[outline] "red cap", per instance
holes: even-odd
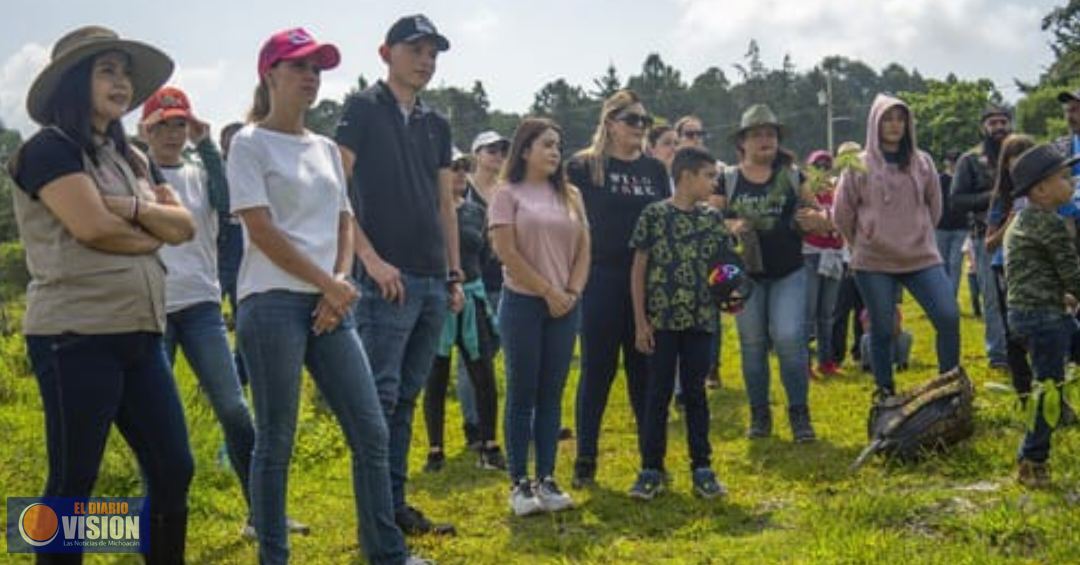
[[[192,112],[190,103],[185,93],[176,87],[166,86],[155,92],[143,105],[142,121],[145,122],[151,119],[155,123],[177,117],[182,117],[189,120],[197,120]]]
[[[316,57],[318,66],[323,70],[333,69],[340,63],[340,53],[334,45],[319,43],[303,28],[294,28],[276,33],[266,41],[260,51],[258,67],[259,78],[265,76],[272,66],[280,61],[304,58],[312,55]]]

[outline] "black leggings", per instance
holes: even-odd
[[[1026,394],[1032,391],[1032,369],[1027,357],[1027,352],[1022,341],[1017,336],[1013,335],[1008,325],[1006,283],[1003,268],[999,266],[993,266],[995,289],[1004,327],[1007,347],[1007,361],[1014,388],[1020,394]]]
[[[458,378],[469,378],[475,391],[478,419],[478,439],[483,442],[494,441],[497,416],[497,391],[494,372],[493,356],[496,349],[490,317],[486,315],[483,304],[477,300],[477,327],[480,357],[476,360],[469,361],[459,333],[459,339],[457,344],[458,354],[465,356],[465,366],[467,375],[458,375]],[[445,408],[450,372],[450,356],[436,356],[426,385],[424,397],[424,415],[430,448],[442,448],[444,444]],[[462,316],[456,315],[460,327]]]

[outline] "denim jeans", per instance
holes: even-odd
[[[463,417],[464,423],[474,429],[478,428],[480,419],[474,387],[470,379],[464,377],[466,370],[464,360],[464,355],[458,355],[456,364],[457,368],[456,392]],[[487,290],[488,302],[495,310],[492,322],[497,323],[498,315],[498,307],[501,291],[495,291]]]
[[[153,520],[168,516],[184,516],[187,511],[187,495],[194,468],[194,463],[179,395],[163,351],[160,334],[137,332],[124,334],[90,335],[69,334],[26,337],[28,355],[38,383],[44,409],[48,460],[48,476],[43,496],[88,497],[93,491],[111,425],[115,425],[137,459],[146,487]]]
[[[838,364],[842,364],[849,350],[853,358],[857,360],[860,356],[859,346],[861,341],[862,331],[859,316],[863,306],[852,272],[849,268],[845,266],[845,273],[839,284],[838,297],[833,317],[833,329],[831,342],[833,349],[833,360]],[[852,341],[849,349],[847,344],[849,325],[851,329]]]
[[[250,295],[241,301],[238,323],[238,344],[251,372],[251,388],[255,410],[256,440],[251,473],[252,509],[258,535],[260,563],[285,563],[289,555],[286,521],[286,500],[288,468],[296,433],[302,370],[305,365],[338,420],[352,455],[353,492],[359,526],[358,539],[365,555],[370,562],[404,562],[406,552],[403,535],[395,523],[391,495],[388,455],[388,432],[367,360],[350,315],[335,330],[317,336],[312,333],[312,315],[320,295],[277,290]]]
[[[245,501],[250,502],[249,477],[255,433],[251,415],[239,381],[227,338],[225,325],[221,312],[220,304],[215,302],[205,302],[193,305],[168,315],[163,343],[170,365],[174,366],[177,346],[181,347],[186,358],[213,410],[216,417],[222,428],[232,469],[236,472],[244,494]]]
[[[920,305],[935,328],[939,372],[944,373],[958,366],[960,358],[959,312],[956,298],[952,293],[944,267],[938,264],[916,272],[898,274],[864,271],[856,271],[856,281],[870,316],[871,349],[872,353],[871,364],[877,386],[894,391],[893,370],[893,346],[895,330],[896,294],[899,285],[905,287]]]
[[[621,353],[630,401],[636,423],[639,453],[642,448],[641,424],[643,420],[647,393],[648,367],[646,357],[636,350],[632,305],[629,292],[630,270],[593,265],[582,297],[581,370],[576,397],[577,459],[595,461],[597,457],[600,430],[611,387],[617,374]]]
[[[530,445],[534,443],[536,479],[554,475],[561,418],[561,403],[577,332],[580,310],[577,306],[569,313],[559,318],[551,317],[544,299],[517,293],[505,287],[499,310],[499,325],[502,337],[507,377],[504,432],[507,450],[509,475],[513,483],[528,476],[528,460]]]
[[[1033,371],[1028,358],[1028,352],[1023,338],[1018,336],[1012,331],[1006,314],[1004,329],[1007,342],[1007,359],[1011,378],[1015,389],[1018,394],[1026,394],[1032,391]],[[1008,312],[1007,301],[1007,284],[1003,266],[994,266],[992,270],[994,278],[995,297],[1001,312]]]
[[[744,380],[750,405],[755,407],[769,404],[770,374],[768,360],[770,342],[778,357],[781,380],[785,389],[789,406],[807,405],[809,353],[805,329],[805,320],[807,293],[805,288],[806,274],[805,269],[798,269],[787,276],[777,279],[762,279],[755,282],[755,286],[741,313],[736,316],[740,345]]]
[[[691,470],[710,466],[711,448],[708,437],[709,427],[709,411],[704,386],[711,344],[717,337],[714,333],[695,331],[657,331],[654,335],[654,351],[648,358],[650,375],[643,432],[642,469],[663,470],[666,451],[668,415],[675,381],[677,366],[686,422],[691,465]]]
[[[389,450],[390,472],[394,508],[399,511],[405,507],[405,487],[408,471],[408,456],[417,397],[423,389],[432,368],[448,307],[448,295],[444,278],[419,276],[402,273],[401,278],[405,293],[404,303],[391,303],[383,298],[376,283],[367,275],[362,276],[360,282],[361,296],[357,305],[357,327],[368,356],[389,432]]]
[[[985,337],[986,353],[990,363],[997,365],[1005,365],[1007,361],[1007,346],[1004,325],[1003,314],[995,297],[994,284],[994,277],[991,264],[992,255],[986,251],[984,237],[972,238],[971,244],[974,248],[980,294],[982,298],[982,311],[985,330]]]
[[[1025,342],[1029,350],[1036,379],[1049,387],[1048,381],[1059,384],[1064,379],[1066,362],[1071,338],[1076,326],[1076,320],[1060,311],[1024,311],[1010,310],[1008,314],[1009,328]],[[1042,403],[1040,403],[1034,429],[1028,430],[1024,437],[1019,450],[1019,458],[1036,462],[1045,462],[1050,455],[1052,428],[1048,424],[1042,414]]]
[[[238,314],[237,290],[239,269],[243,253],[243,231],[239,220],[228,214],[219,214],[218,259],[218,276],[222,292],[222,297],[228,300],[234,321]],[[247,372],[238,349],[234,349],[234,356],[237,375],[242,386],[246,386],[248,382]]]
[[[944,230],[938,229],[935,234],[938,249],[943,261],[943,265],[949,278],[953,285],[954,295],[958,293],[963,273],[963,244],[969,234],[969,230],[965,229],[953,230]]]
[[[832,340],[835,308],[839,294],[841,280],[823,275],[818,272],[821,255],[816,253],[804,255],[806,274],[807,301],[806,330],[808,336],[814,336],[816,341],[816,357],[819,365],[832,361]]]

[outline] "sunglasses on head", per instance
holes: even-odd
[[[652,126],[653,122],[653,118],[648,115],[629,112],[618,115],[615,119],[633,128],[641,128],[646,129]]]
[[[705,130],[685,130],[682,132],[682,136],[687,138],[694,139],[700,139],[704,140],[709,138],[709,132]]]

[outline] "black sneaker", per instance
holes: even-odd
[[[484,470],[499,471],[504,471],[508,467],[504,456],[499,446],[492,446],[484,448],[480,451],[477,467]]]
[[[456,530],[452,524],[435,524],[425,517],[420,510],[407,504],[405,507],[395,512],[395,522],[405,535],[424,535],[428,534],[441,535],[456,535]]]
[[[799,405],[788,407],[789,422],[792,432],[793,438],[796,443],[804,443],[816,441],[816,433],[812,426],[810,414],[807,405]]]
[[[574,472],[571,484],[571,488],[578,489],[591,488],[596,486],[595,476],[596,474],[596,462],[589,459],[578,459],[574,465]]]
[[[658,494],[663,491],[664,485],[663,478],[660,471],[652,469],[643,469],[639,474],[634,484],[629,491],[629,497],[641,500],[652,500]]]
[[[445,464],[445,453],[441,451],[430,451],[427,456],[427,461],[422,471],[429,473],[441,471]]]

